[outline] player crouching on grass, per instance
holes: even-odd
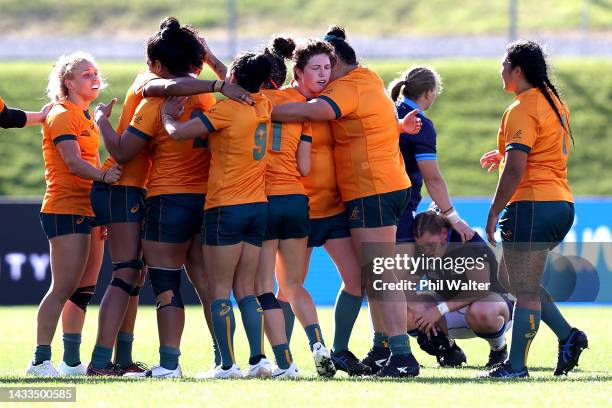
[[[413,229],[416,245],[416,255],[433,261],[416,272],[422,277],[430,281],[435,290],[418,295],[419,301],[409,303],[408,320],[408,328],[409,334],[418,338],[418,342],[422,349],[436,357],[441,366],[459,366],[466,361],[466,356],[453,340],[479,337],[487,340],[490,346],[489,358],[485,367],[490,368],[504,361],[508,355],[505,337],[505,333],[511,327],[513,302],[497,278],[498,263],[493,252],[477,233],[468,241],[462,243],[461,236],[453,229],[449,221],[445,216],[430,210],[419,214],[415,218]],[[463,290],[462,286],[467,284],[475,287],[474,283],[478,283],[479,289],[487,286],[489,290]],[[455,267],[450,270],[442,266],[448,265],[450,261]],[[439,258],[444,262],[432,262]]]

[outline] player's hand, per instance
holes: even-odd
[[[452,223],[452,227],[455,231],[459,233],[462,239],[462,242],[470,241],[473,237],[475,233],[475,231],[471,228],[469,226],[465,221],[460,219],[456,223]]]
[[[436,324],[442,317],[437,307],[433,306],[426,309],[424,311],[415,313],[415,322],[419,330],[429,335],[430,332],[437,334]]]
[[[488,214],[486,227],[485,232],[486,230],[487,239],[490,244],[495,247],[497,243],[494,236],[496,231],[499,214],[496,213],[490,210]]]
[[[168,115],[176,119],[180,118],[184,111],[184,106],[188,99],[188,97],[183,96],[181,97],[171,96],[166,98],[165,99],[161,111],[162,115]]]
[[[118,181],[121,175],[121,172],[122,166],[118,164],[116,164],[109,168],[105,173],[104,178],[103,176],[103,181],[108,184],[112,184]]]
[[[240,86],[234,83],[227,81],[226,80],[221,93],[225,96],[233,100],[243,103],[243,104],[254,105],[254,101],[251,97],[249,92],[245,90]]]
[[[117,98],[113,98],[108,104],[100,103],[95,107],[94,112],[94,118],[96,122],[97,122],[104,117],[109,118],[112,112],[112,110],[117,101]]]
[[[41,122],[45,120],[46,118],[46,117],[53,106],[54,104],[55,103],[51,102],[43,106],[40,111],[41,118]]]
[[[204,48],[205,52],[204,63],[209,63],[211,59],[210,57],[212,54],[212,53],[204,37],[199,37],[199,39],[201,43]]]
[[[484,154],[480,159],[480,163],[482,168],[487,168],[488,173],[490,173],[498,168],[503,157],[498,150],[493,150]]]
[[[402,132],[409,134],[417,134],[420,132],[422,125],[421,119],[416,116],[420,111],[419,109],[415,109],[410,112],[402,119],[401,124],[401,128]]]

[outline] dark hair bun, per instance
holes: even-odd
[[[328,30],[329,31],[325,34],[335,36],[342,39],[342,40],[346,40],[346,33],[344,28],[339,26],[332,25]]]
[[[259,53],[253,55],[249,57],[249,63],[253,68],[254,70],[259,71],[263,71],[267,73],[265,76],[269,76],[269,73],[272,67],[270,59],[264,54]]]
[[[175,34],[181,30],[180,23],[176,17],[165,17],[160,23],[160,34],[163,39],[167,39],[172,38]]]
[[[290,59],[291,58],[296,47],[296,45],[293,39],[285,37],[277,37],[272,40],[271,48],[275,54],[282,57],[286,59]]]

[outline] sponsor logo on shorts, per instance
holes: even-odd
[[[134,204],[132,208],[130,210],[131,213],[133,214],[137,213],[140,207],[138,203],[137,203],[135,204]]]
[[[360,212],[358,207],[353,207],[353,208],[349,217],[350,220],[359,220],[360,218]]]
[[[80,216],[76,219],[75,223],[78,225],[83,224],[84,220],[84,216]]]

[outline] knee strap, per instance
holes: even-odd
[[[181,278],[182,268],[174,269],[168,269],[153,267],[148,267],[152,287],[156,296],[156,304],[158,310],[168,306],[172,306],[184,309],[184,304],[180,292]]]
[[[92,286],[81,287],[76,289],[76,290],[73,294],[69,299],[74,304],[85,312],[90,301],[94,294],[96,286],[92,284]]]
[[[122,290],[127,294],[131,296],[132,290],[133,292],[133,287],[119,277],[113,277],[110,283],[110,285],[118,288]]]
[[[281,306],[276,297],[272,292],[268,292],[261,295],[257,296],[257,298],[263,310],[281,309]]]
[[[114,262],[112,263],[113,267],[113,272],[119,269],[129,268],[130,269],[134,269],[141,270],[144,265],[144,263],[142,259],[136,259],[134,260],[122,262]]]

